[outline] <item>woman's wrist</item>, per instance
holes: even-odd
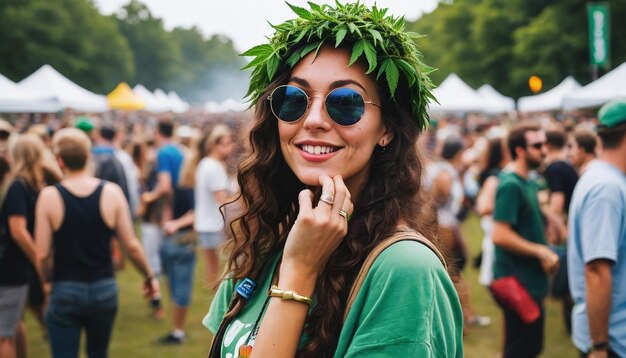
[[[268,293],[268,297],[276,297],[280,298],[284,300],[290,300],[303,303],[309,306],[312,304],[312,299],[308,296],[301,295],[297,292],[289,290],[283,290],[277,286],[273,285],[270,289]]]
[[[314,292],[318,275],[317,272],[312,271],[295,267],[290,265],[285,265],[284,263],[280,265],[279,280],[277,285],[280,289],[287,290],[291,290],[297,292],[302,295],[311,296]]]

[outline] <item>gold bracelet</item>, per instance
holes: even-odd
[[[304,303],[310,306],[312,303],[312,299],[309,297],[301,295],[293,291],[287,290],[281,290],[276,285],[272,285],[268,293],[268,297],[278,297],[284,300],[291,300]]]

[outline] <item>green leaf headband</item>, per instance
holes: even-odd
[[[418,33],[404,32],[404,17],[386,16],[387,9],[379,9],[374,5],[371,10],[358,2],[343,5],[336,1],[336,8],[326,5],[320,5],[309,2],[310,10],[286,3],[299,17],[277,25],[271,25],[276,31],[269,43],[253,47],[240,55],[255,57],[244,69],[253,68],[249,88],[246,96],[253,105],[257,103],[261,95],[280,70],[285,70],[287,66],[292,67],[313,50],[316,54],[324,43],[331,44],[337,47],[345,40],[353,44],[349,66],[364,55],[368,65],[366,74],[375,73],[377,81],[384,73],[393,100],[401,76],[406,80],[410,93],[411,112],[421,130],[428,126],[428,116],[426,112],[428,102],[435,99],[431,92],[432,84],[428,76],[433,69],[425,65],[413,39],[421,37]]]

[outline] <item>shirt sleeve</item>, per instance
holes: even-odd
[[[354,332],[345,350],[344,357],[432,357],[437,355],[448,357],[462,357],[462,332],[463,322],[461,308],[458,297],[448,274],[436,255],[427,247],[417,242],[405,241],[391,246],[378,257],[367,276],[346,320],[344,328]]]
[[[521,191],[519,187],[512,182],[508,181],[500,181],[500,182],[497,188],[495,199],[494,220],[508,223],[514,226],[517,224],[519,213],[519,204],[521,201]]]
[[[583,259],[586,264],[597,259],[608,259],[613,261],[617,260],[620,232],[620,226],[623,219],[622,215],[626,209],[621,201],[622,197],[619,192],[619,188],[606,186],[598,189],[600,193],[587,200],[581,209],[580,213],[581,225],[581,240],[583,247]]]
[[[225,279],[220,285],[214,297],[208,312],[202,321],[202,324],[210,331],[214,334],[217,332],[232,298],[233,288],[233,284],[232,279]]]
[[[173,172],[172,163],[164,149],[160,149],[157,153],[157,158],[156,165],[157,173],[161,173],[165,172],[170,174]]]
[[[11,185],[8,191],[4,200],[4,204],[7,215],[7,218],[14,216],[19,216],[28,217],[28,212],[27,201],[28,195],[27,190],[24,184],[16,180]]]

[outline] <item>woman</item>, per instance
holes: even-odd
[[[159,202],[148,204],[140,200],[135,214],[139,221],[139,230],[142,243],[146,257],[155,277],[159,277],[161,273],[161,262],[159,253],[159,249],[161,245],[161,236],[159,210]],[[138,173],[138,182],[139,194],[149,191],[155,187],[157,173],[154,163],[156,154],[151,142],[145,139],[140,134],[135,134],[131,146],[131,156]],[[163,320],[165,314],[159,291],[156,295],[150,298],[150,303],[153,317],[158,320]]]
[[[158,283],[147,263],[141,246],[134,233],[128,204],[119,186],[93,177],[90,173],[87,164],[90,155],[91,143],[85,133],[75,128],[68,128],[58,131],[53,138],[53,150],[65,177],[60,183],[43,189],[36,206],[36,225],[35,232],[37,253],[40,262],[47,262],[54,248],[53,282],[49,305],[45,316],[53,357],[77,357],[82,328],[86,331],[86,348],[88,357],[106,357],[117,306],[118,293],[113,271],[110,240],[114,236],[119,239],[130,259],[144,277],[144,294],[152,296],[159,290]]]
[[[456,268],[461,272],[465,267],[467,256],[465,241],[460,232],[460,228],[462,221],[459,217],[463,208],[464,190],[462,179],[458,169],[462,167],[461,158],[464,147],[463,141],[455,136],[450,136],[445,139],[440,147],[440,159],[430,162],[426,167],[426,184],[432,195],[437,208],[438,223],[443,245],[454,260]]]
[[[489,140],[487,147],[483,154],[483,169],[479,177],[480,190],[477,198],[476,207],[477,212],[480,217],[480,222],[484,235],[482,243],[481,263],[480,267],[479,280],[480,284],[489,287],[493,279],[493,263],[495,252],[494,245],[491,236],[493,228],[493,211],[495,204],[495,194],[499,182],[498,177],[499,173],[506,165],[509,161],[508,151],[504,147],[503,139],[499,137]]]
[[[228,267],[230,276],[222,282],[204,323],[217,336],[211,354],[215,356],[291,357],[354,356],[462,356],[462,315],[459,301],[448,274],[434,252],[420,243],[405,241],[392,245],[376,259],[344,320],[348,295],[363,262],[373,248],[404,225],[433,239],[433,214],[420,196],[422,167],[416,148],[417,137],[428,121],[424,110],[431,97],[430,84],[412,41],[402,30],[402,20],[386,15],[384,10],[353,4],[331,6],[311,4],[311,11],[292,6],[300,18],[278,25],[269,45],[257,46],[245,54],[257,56],[249,65],[254,67],[249,93],[257,107],[255,123],[250,135],[251,153],[237,174],[242,193],[236,203],[243,212],[231,225],[234,233]],[[234,287],[245,278],[245,282],[233,296]]]
[[[426,167],[426,184],[432,195],[437,208],[437,213],[440,236],[442,243],[454,264],[459,284],[459,294],[464,314],[464,322],[467,327],[474,326],[488,326],[491,322],[489,317],[474,314],[470,298],[470,286],[462,275],[467,259],[467,251],[465,239],[461,232],[461,228],[463,212],[463,203],[465,198],[463,180],[459,171],[462,166],[462,157],[464,146],[463,141],[454,135],[449,135],[440,147],[440,159],[430,162]]]
[[[229,180],[226,168],[226,161],[233,152],[233,142],[231,130],[228,126],[222,124],[213,127],[199,143],[199,151],[202,157],[195,172],[195,216],[203,220],[196,220],[194,226],[206,261],[205,266],[206,279],[209,284],[215,284],[218,277],[219,264],[217,247],[224,241],[223,228],[224,220],[218,208],[223,205],[229,195]]]
[[[35,206],[38,194],[45,185],[43,160],[46,149],[40,138],[33,134],[26,134],[19,137],[11,148],[11,155],[14,167],[14,175],[3,198],[2,207],[0,214],[2,226],[0,232],[0,357],[14,357],[16,353],[16,335],[18,331],[18,327],[24,341],[18,348],[25,349],[25,328],[21,322],[22,315],[28,296],[28,285],[31,280],[39,285],[40,280],[32,279],[29,275],[38,275],[40,279],[43,274],[36,256],[35,245],[33,238],[35,221]]]

